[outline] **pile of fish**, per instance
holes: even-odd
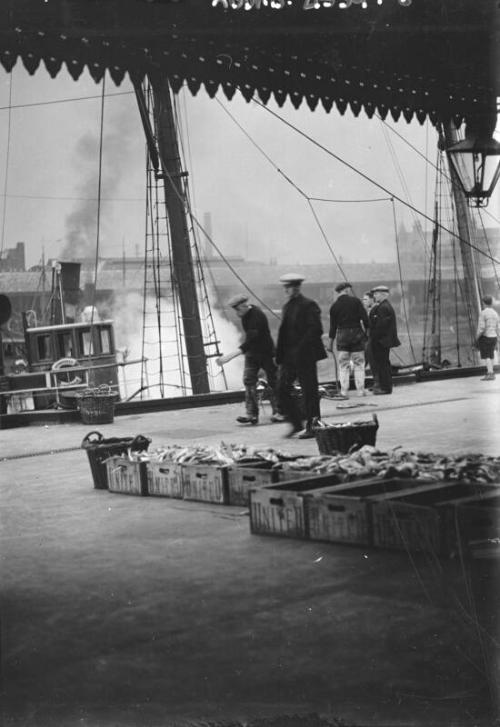
[[[183,464],[198,464],[218,466],[228,466],[265,467],[312,474],[326,474],[335,475],[340,483],[369,478],[406,478],[421,482],[441,481],[479,483],[500,483],[500,458],[477,454],[446,455],[424,452],[416,452],[398,447],[386,452],[367,444],[356,451],[347,454],[304,456],[296,455],[277,449],[221,442],[218,447],[198,445],[188,446],[168,445],[142,452],[128,451],[128,458],[133,461],[169,462]]]
[[[327,455],[299,459],[282,465],[284,469],[297,470],[319,474],[337,474],[341,482],[375,477],[384,478],[407,478],[420,482],[441,481],[479,483],[500,483],[500,457],[491,457],[479,454],[446,455],[406,450],[399,447],[387,452],[382,451],[373,446],[365,445],[358,450],[349,454]]]

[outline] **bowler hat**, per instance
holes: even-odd
[[[301,275],[296,273],[289,273],[281,276],[280,278],[280,282],[285,285],[299,285],[303,282],[305,278]]]
[[[389,293],[389,289],[387,286],[383,285],[379,285],[371,289],[371,291],[372,293],[377,292]]]
[[[227,305],[233,308],[235,308],[239,305],[248,301],[248,296],[244,295],[246,294],[239,293],[234,295],[227,301]]]

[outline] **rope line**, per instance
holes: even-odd
[[[254,292],[237,272],[225,256],[193,212],[188,200],[183,200],[179,193],[170,173],[165,168],[165,174],[175,194],[183,203],[187,203],[188,211],[189,215],[196,225],[198,229],[202,232],[210,244],[215,250],[222,260],[231,271],[235,277],[252,296],[256,300],[275,317],[279,319],[280,317],[258,296]]]
[[[22,108],[45,106],[64,103],[68,103],[78,101],[101,99],[102,93],[97,95],[92,95],[80,97],[65,98],[56,100],[40,102],[36,102],[20,104],[10,104],[7,106],[0,106],[0,111]],[[127,95],[133,95],[133,92],[118,92],[106,94],[106,97],[122,96]]]
[[[90,337],[88,353],[89,362],[93,353],[93,340],[94,320],[96,307],[95,306],[97,290],[98,265],[99,261],[100,241],[101,192],[102,186],[102,171],[103,149],[104,123],[105,82],[105,73],[102,80],[101,103],[100,110],[99,148],[98,167],[97,204],[96,227],[96,239],[95,262],[92,301],[92,305],[90,325]],[[89,380],[89,384],[94,383]],[[92,372],[91,377],[95,376]]]
[[[412,202],[410,192],[404,175],[393,145],[388,135],[386,128],[382,126],[382,130],[385,142],[392,160],[393,165],[399,180],[407,201]],[[424,251],[424,255],[428,255],[428,246],[420,221],[417,216],[413,213],[414,224],[418,231],[418,233],[423,244]]]
[[[224,105],[220,102],[219,98],[215,98],[218,104],[242,132],[251,143],[265,158],[271,165],[307,202],[324,241],[326,244],[344,280],[348,279],[328,239],[326,234],[312,205],[311,200],[336,202],[341,202],[341,200],[332,200],[312,198],[308,195],[284,172],[252,137]],[[382,200],[367,200],[368,202]]]
[[[422,153],[401,134],[385,121],[381,116],[376,113],[375,115],[383,125],[399,138],[429,165],[439,172],[437,165],[428,158],[427,154]],[[426,138],[427,136],[428,126],[426,124]],[[426,149],[427,147],[427,138],[426,140]],[[448,175],[444,175],[449,179]]]
[[[404,289],[401,264],[396,215],[394,199],[392,201],[392,207],[394,226],[397,260],[401,290],[401,301],[402,299],[404,317],[411,353],[414,362],[416,362],[416,357],[411,336],[407,311],[406,300]]]
[[[490,245],[483,218],[481,214],[481,210],[479,208],[478,214],[482,229],[484,237],[485,242],[490,256],[492,253]],[[494,275],[496,280],[497,287],[500,288],[500,280],[497,271],[496,265],[492,261],[492,266]]]
[[[10,151],[11,139],[11,122],[12,120],[11,107],[10,103],[12,98],[12,74],[9,74],[9,107],[7,129],[7,142],[4,181],[2,215],[2,226],[0,246],[0,259],[3,254],[4,248],[7,209],[7,195],[9,172]]]
[[[332,199],[328,198],[308,197],[308,200],[315,201],[323,202],[342,203],[367,203],[388,201],[392,199],[389,197],[378,198],[364,199]]]
[[[404,205],[429,221],[434,222],[429,215],[403,199],[369,176],[314,139],[308,134],[291,123],[256,99],[251,100],[257,105],[305,138],[319,148],[355,173]],[[459,234],[440,224],[442,229],[461,241],[487,258],[492,259],[495,263],[500,264],[500,260],[490,256],[468,240],[461,238]]]

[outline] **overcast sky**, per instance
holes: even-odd
[[[183,137],[195,214],[203,224],[205,212],[211,213],[213,239],[226,255],[239,254],[255,259],[294,263],[331,263],[333,259],[306,197],[329,198],[345,202],[313,202],[313,208],[333,249],[346,262],[394,261],[395,239],[392,203],[352,201],[385,198],[387,194],[318,148],[262,108],[237,96],[230,103],[220,94],[217,102],[201,91],[196,98],[186,91],[177,98],[183,121]],[[101,90],[85,73],[77,83],[63,70],[52,80],[43,66],[31,77],[18,62],[11,75],[0,69],[0,190],[6,193],[2,226],[3,246],[12,247],[18,240],[26,242],[28,266],[39,262],[43,244],[46,256],[67,259],[72,248],[76,254],[84,249],[96,251],[96,201],[98,185]],[[384,122],[347,113],[342,117],[335,109],[327,115],[320,105],[313,114],[305,104],[297,111],[289,103],[282,109],[269,107],[357,169],[419,209],[432,215],[436,171],[392,131],[392,127],[434,164],[436,160],[436,134],[430,125]],[[145,142],[131,86],[125,80],[119,88],[106,79],[106,93],[117,94],[105,100],[101,198],[100,251],[102,256],[128,254],[143,253],[145,221]],[[417,218],[427,227],[430,223],[396,203],[396,222],[411,227]],[[255,143],[248,138],[223,109],[231,113]],[[301,193],[277,171],[276,166],[300,189]],[[254,146],[258,145],[275,166]],[[64,103],[47,103],[78,98]]]

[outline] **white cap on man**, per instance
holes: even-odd
[[[302,275],[295,273],[289,273],[281,276],[280,281],[283,285],[294,286],[300,286],[305,279]]]
[[[379,285],[371,289],[371,292],[374,293],[376,292],[389,293],[389,289],[387,286],[383,285]]]

